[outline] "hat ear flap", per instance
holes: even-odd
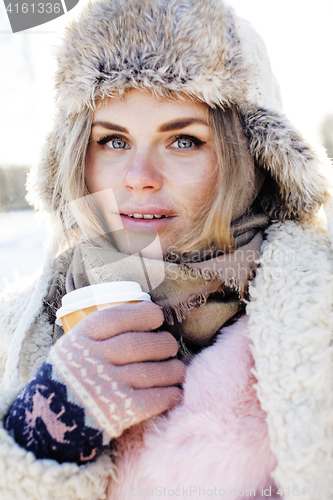
[[[327,189],[327,181],[324,171],[333,167],[325,154],[321,155],[308,144],[298,131],[294,129],[285,116],[275,111],[270,111],[247,106],[240,109],[240,117],[244,132],[249,141],[249,150],[258,167],[268,172],[270,177],[265,184],[266,190],[263,201],[264,207],[272,218],[280,220],[291,219],[301,220],[316,212],[320,206],[329,196]]]

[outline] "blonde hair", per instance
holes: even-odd
[[[233,247],[233,239],[230,229],[235,202],[239,197],[243,187],[242,182],[247,176],[247,167],[246,162],[242,161],[242,153],[239,141],[239,118],[236,108],[208,108],[209,120],[212,130],[217,160],[216,165],[216,181],[212,190],[204,205],[191,223],[189,228],[172,248],[172,252],[179,253],[204,249],[222,249],[229,252]],[[61,193],[57,198],[53,197],[53,205],[56,215],[58,230],[64,235],[69,244],[73,244],[83,229],[91,228],[97,234],[103,234],[108,231],[102,217],[90,196],[85,182],[85,169],[86,155],[91,133],[92,117],[92,110],[87,108],[81,112],[80,118],[76,123],[84,123],[83,129],[78,126],[73,128],[70,140],[67,144],[61,162],[57,171],[56,182],[54,193]]]

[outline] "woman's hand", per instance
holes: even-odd
[[[71,387],[75,387],[80,402],[96,421],[97,425],[111,438],[119,437],[124,430],[132,425],[172,408],[181,400],[181,390],[174,386],[183,382],[185,371],[184,364],[178,360],[161,361],[177,355],[178,344],[169,332],[150,332],[163,324],[163,315],[159,307],[152,303],[144,302],[137,304],[127,304],[107,309],[90,315],[70,332],[61,338],[50,354],[49,359],[59,372],[61,380]]]
[[[169,332],[150,332],[163,324],[163,315],[159,307],[152,303],[143,302],[136,304],[125,304],[93,313],[62,337],[52,349],[45,363],[15,402],[7,419],[7,428],[13,432],[17,442],[34,453],[39,458],[54,458],[59,461],[74,461],[81,463],[91,459],[109,443],[110,439],[119,437],[124,430],[137,423],[170,409],[181,401],[182,391],[177,386],[184,380],[185,366],[181,361],[170,358],[176,355],[178,346],[176,341]]]

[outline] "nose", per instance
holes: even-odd
[[[144,190],[146,193],[148,190],[153,191],[160,190],[163,184],[163,180],[157,165],[158,163],[157,159],[153,157],[151,150],[140,152],[138,151],[134,153],[127,170],[124,181],[127,189],[139,191]]]

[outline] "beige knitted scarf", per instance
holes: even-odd
[[[206,346],[215,333],[231,318],[244,308],[244,299],[249,280],[253,277],[259,256],[259,248],[263,238],[263,230],[268,224],[269,218],[262,213],[248,213],[233,223],[232,228],[236,249],[228,253],[216,252],[212,254],[207,252],[190,253],[181,255],[170,254],[163,261],[144,257],[144,249],[133,255],[122,254],[112,245],[109,238],[100,236],[90,239],[82,237],[76,246],[66,276],[66,292],[93,284],[114,281],[134,281],[140,283],[144,291],[150,294],[152,300],[162,308],[165,318],[166,327],[178,339],[182,339],[190,348]],[[146,240],[142,245],[148,245]]]

